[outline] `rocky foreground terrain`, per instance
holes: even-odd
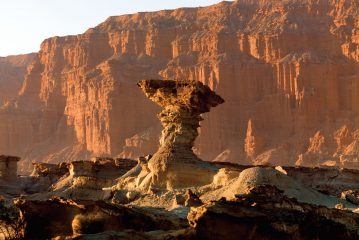
[[[195,151],[202,159],[246,164],[300,166],[333,166],[358,169],[359,135],[358,113],[359,89],[359,4],[357,0],[262,0],[238,0],[201,8],[189,8],[111,17],[104,22],[82,34],[74,36],[55,37],[45,40],[29,68],[18,97],[0,109],[0,153],[22,156],[19,169],[30,172],[32,160],[53,163],[89,158],[93,156],[118,156],[124,158],[135,158],[153,153],[159,147],[157,142],[161,129],[155,115],[161,109],[149,102],[136,86],[138,80],[151,78],[162,79],[197,80],[205,84],[222,96],[226,102],[206,115],[195,146]]]
[[[87,160],[56,164],[42,163],[33,163],[33,173],[29,176],[16,176],[18,157],[0,155],[0,192],[3,196],[0,200],[0,237],[14,239],[251,239],[289,239],[293,240],[320,239],[359,239],[359,170],[334,168],[324,168],[247,166],[230,163],[202,161],[192,150],[201,118],[200,114],[206,112],[220,104],[225,104],[223,99],[202,83],[193,81],[151,80],[143,80],[137,84],[148,98],[164,108],[158,115],[163,127],[159,148],[151,155],[140,157],[137,161],[123,158],[95,158]]]
[[[290,0],[276,1],[238,0],[201,8],[189,8],[111,17],[96,27],[76,36],[56,37],[45,40],[36,55],[0,58],[0,84],[6,83],[5,93],[0,99],[0,154],[0,182],[0,239],[267,239],[304,240],[311,239],[359,239],[359,72],[359,2],[355,0]],[[31,171],[30,175],[17,175]]]

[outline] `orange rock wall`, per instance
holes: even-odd
[[[35,54],[30,54],[19,55],[4,57],[0,57],[0,105],[2,105],[9,101],[16,96],[19,90],[24,79],[26,73],[27,67],[31,62]]]
[[[71,160],[98,155],[134,156],[152,153],[158,145],[158,122],[155,115],[160,109],[142,95],[136,85],[137,80],[153,78],[198,80],[208,85],[223,97],[226,103],[205,115],[195,151],[204,159],[265,164],[335,165],[357,167],[358,161],[355,156],[357,136],[356,131],[359,127],[359,3],[355,0],[305,0],[275,1],[240,0],[233,2],[226,2],[203,8],[170,10],[112,17],[81,35],[51,38],[44,41],[35,61],[29,69],[19,97],[0,112],[0,152],[16,154],[25,157],[23,169],[30,160],[50,161]],[[347,129],[346,134],[337,134],[342,127]],[[314,144],[319,135],[324,143]],[[326,151],[321,150],[327,142]]]

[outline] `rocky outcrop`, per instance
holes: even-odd
[[[237,179],[230,183],[222,195],[228,199],[233,199],[236,194],[241,194],[246,193],[250,189],[257,186],[262,185],[270,185],[275,186],[282,191],[286,196],[294,198],[301,202],[315,204],[319,202],[324,206],[334,208],[336,204],[340,203],[340,199],[328,198],[328,196],[316,191],[313,191],[313,188],[308,187],[303,184],[295,179],[291,177],[286,174],[275,169],[269,168],[256,167],[254,168],[249,168],[242,171],[239,175]]]
[[[129,159],[115,159],[100,157],[99,157],[86,161],[76,161],[69,163],[52,164],[44,163],[34,163],[34,168],[32,174],[29,176],[22,176],[18,180],[17,185],[19,185],[20,190],[14,196],[19,196],[22,192],[28,195],[24,198],[35,200],[44,199],[48,199],[55,196],[78,200],[100,200],[109,199],[111,195],[111,189],[104,189],[112,186],[116,183],[116,179],[119,178],[127,172],[137,164],[136,161]],[[1,184],[0,186],[0,193],[1,191]]]
[[[275,173],[279,174],[281,173],[286,175],[292,179],[305,186],[316,190],[322,193],[333,196],[341,197],[342,192],[352,189],[359,189],[359,171],[351,169],[338,169],[334,167],[319,168],[305,167],[272,167]],[[231,163],[215,162],[214,165],[220,169],[214,178],[213,183],[219,186],[223,186],[229,183],[233,179],[238,177],[240,173],[246,169],[254,167],[249,165],[240,165]],[[283,184],[287,183],[284,179]]]
[[[148,13],[111,17],[101,24],[77,36],[56,37],[45,40],[27,75],[18,98],[0,111],[0,152],[22,156],[22,168],[31,168],[31,160],[54,162],[66,160],[86,159],[93,155],[101,156],[118,155],[124,150],[124,157],[146,154],[158,148],[157,134],[151,134],[152,139],[133,137],[149,131],[158,122],[153,115],[160,109],[149,102],[137,88],[136,83],[142,79],[195,79],[207,85],[226,100],[226,104],[207,114],[201,128],[195,151],[203,160],[221,159],[225,161],[288,165],[301,164],[308,166],[332,165],[340,167],[356,168],[358,161],[355,154],[358,138],[358,52],[358,0],[312,0],[274,1],[237,0],[202,8],[187,8]],[[143,149],[142,138],[146,140],[146,149]]]
[[[20,177],[18,176],[17,169],[18,162],[20,161],[20,158],[15,156],[0,155],[0,202],[2,198],[3,197],[7,199],[10,199],[19,195],[25,193],[22,187],[22,182]],[[1,236],[1,228],[0,230],[0,238]]]
[[[33,165],[33,170],[30,176],[35,177],[45,177],[49,176],[54,177],[57,179],[63,176],[69,172],[69,167],[67,163],[54,164],[44,163],[38,163],[34,162]]]
[[[109,179],[115,179],[119,177],[127,172],[137,164],[137,162],[133,160],[129,159],[116,159],[106,158],[104,159],[100,158],[96,158],[92,161],[74,161],[69,164],[69,172],[72,177],[85,176],[98,178]]]
[[[0,237],[3,239],[21,239],[22,235],[22,233],[21,229],[23,226],[23,224],[20,219],[20,215],[18,209],[13,206],[9,205],[9,204],[0,194]]]
[[[348,190],[343,192],[342,191],[341,196],[344,200],[345,199],[350,202],[354,204],[359,205],[359,190]]]
[[[104,189],[111,187],[116,183],[116,179],[119,178],[136,165],[136,161],[129,159],[122,159],[100,158],[96,158],[91,161],[74,161],[69,164],[68,173],[50,186],[49,190],[52,191],[44,194],[40,194],[31,199],[42,199],[47,197],[45,196],[60,196],[66,198],[80,200],[106,200],[110,198],[111,194],[111,189]]]
[[[20,158],[15,156],[8,156],[0,155],[0,180],[7,181],[16,181],[17,177],[18,177],[17,172],[17,165],[19,160],[20,162]]]
[[[44,239],[56,237],[67,237],[91,234],[102,233],[107,231],[118,232],[127,232],[126,236],[131,237],[130,231],[134,231],[133,236],[144,237],[142,239],[149,239],[149,237],[145,238],[145,233],[150,231],[161,230],[177,230],[188,226],[186,221],[173,221],[170,216],[162,215],[148,209],[133,208],[117,205],[111,205],[101,201],[94,202],[92,201],[74,201],[57,198],[40,201],[18,200],[15,203],[21,212],[21,219],[25,223],[22,230],[24,239]],[[105,238],[95,238],[99,240]]]
[[[138,83],[138,85],[148,98],[164,108],[164,109],[158,116],[164,128],[160,140],[160,146],[158,150],[151,158],[148,163],[150,178],[146,177],[147,184],[139,183],[143,185],[157,187],[178,188],[204,185],[211,182],[216,171],[211,165],[200,160],[193,152],[194,143],[198,133],[199,123],[202,119],[201,114],[209,111],[211,107],[215,107],[225,101],[206,86],[199,82],[162,80],[143,80]]]
[[[307,186],[316,189],[321,192],[334,196],[340,196],[342,192],[351,189],[359,189],[359,171],[357,170],[342,169],[330,168],[322,169],[324,168],[316,168],[294,167],[285,168],[287,175],[293,178]]]
[[[236,200],[230,202],[223,200],[212,202],[197,208],[192,208],[188,216],[189,223],[194,230],[193,239],[199,238],[204,239],[293,239],[357,239],[359,236],[359,215],[354,213],[307,204],[299,203],[294,199],[288,198],[281,193],[277,188],[265,185],[252,189],[250,194],[238,196]]]
[[[0,200],[0,237],[2,229],[12,229],[9,233],[16,233],[21,237],[27,239],[43,239],[47,238],[66,239],[227,239],[332,239],[357,239],[359,234],[358,229],[359,225],[358,205],[354,205],[357,198],[356,190],[344,191],[341,195],[342,199],[315,191],[316,178],[309,177],[316,169],[307,168],[267,167],[240,166],[226,163],[207,163],[221,168],[218,172],[212,184],[194,187],[170,189],[151,188],[144,192],[136,186],[137,180],[146,178],[144,171],[150,171],[147,166],[152,156],[139,158],[137,166],[129,170],[131,160],[102,158],[96,158],[91,161],[79,161],[72,163],[63,163],[58,165],[36,164],[32,176],[19,178],[17,185],[25,186],[28,178],[40,180],[52,176],[53,178],[60,177],[52,186],[46,189],[37,188],[37,193],[29,192],[26,187],[16,195],[6,196],[6,200]],[[358,184],[354,176],[359,176],[358,171],[352,170],[349,175],[346,170],[337,176],[339,180],[344,180],[340,188],[348,189]],[[119,186],[110,187],[114,182],[109,168],[122,172],[114,166],[128,167],[127,172],[116,180],[127,184],[127,189]],[[319,177],[330,177],[332,172],[327,169],[318,169],[322,172]],[[335,189],[339,182],[327,180],[328,189]],[[69,172],[61,176],[65,170]],[[298,173],[303,169],[303,174]]]

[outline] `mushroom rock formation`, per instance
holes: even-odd
[[[164,109],[158,116],[164,128],[160,140],[160,146],[158,150],[148,162],[148,167],[151,174],[149,178],[144,178],[149,182],[140,184],[143,186],[147,186],[151,185],[160,188],[167,187],[167,189],[203,185],[212,182],[213,177],[217,170],[211,165],[201,160],[194,154],[192,149],[195,140],[198,135],[199,122],[202,120],[201,114],[209,111],[211,107],[215,107],[225,101],[207,86],[197,81],[150,80],[141,80],[138,85],[148,98],[164,108]]]

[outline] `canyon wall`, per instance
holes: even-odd
[[[0,57],[0,106],[4,104],[12,99],[16,96],[20,89],[24,79],[26,73],[27,67],[32,61],[32,60],[35,55],[34,52],[30,54],[19,55],[4,57]]]
[[[45,40],[28,71],[18,97],[0,110],[0,153],[22,155],[22,169],[28,168],[32,160],[54,162],[87,158],[94,155],[107,155],[129,157],[153,153],[157,148],[160,129],[156,114],[161,110],[141,93],[135,84],[142,79],[185,79],[202,81],[225,99],[225,103],[204,116],[195,150],[204,160],[228,161],[243,163],[317,166],[322,165],[332,165],[351,168],[359,168],[359,4],[357,0],[239,0],[234,2],[224,2],[204,8],[189,8],[111,17],[96,27],[76,36],[56,37]]]

